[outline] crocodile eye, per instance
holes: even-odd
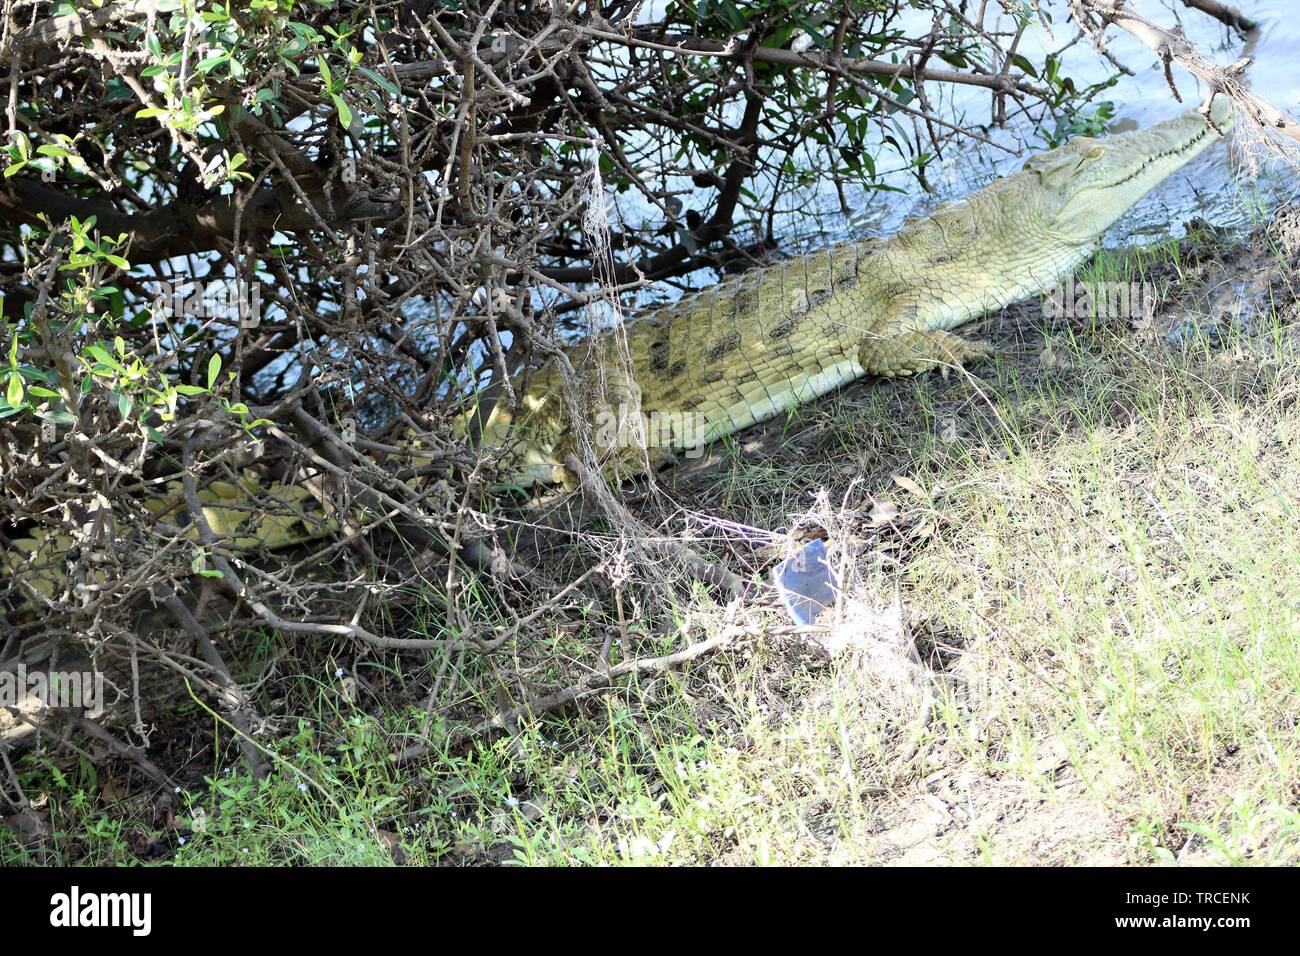
[[[1101,146],[1094,146],[1084,151],[1082,151],[1074,167],[1076,172],[1086,164],[1100,159],[1103,154],[1103,150]]]

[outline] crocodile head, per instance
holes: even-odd
[[[1093,241],[1146,193],[1221,137],[1198,112],[1190,111],[1180,116],[1144,129],[1098,139],[1084,136],[1075,137],[1062,147],[1036,155],[1026,162],[1024,172],[1037,176],[1039,210],[1057,234],[1083,242]],[[1235,116],[1225,97],[1216,97],[1212,113],[1216,126],[1226,134]]]

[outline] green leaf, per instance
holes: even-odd
[[[9,405],[16,406],[22,404],[24,395],[24,389],[21,377],[16,372],[12,372],[9,377],[6,393],[6,399]]]
[[[74,424],[75,420],[69,412],[63,409],[58,409],[42,414],[38,412],[38,417],[45,421],[50,421],[57,425],[66,427]]]
[[[369,68],[361,67],[358,71],[369,78],[391,95],[395,97],[400,96],[400,91],[398,87],[386,78]]]
[[[119,371],[126,371],[109,352],[103,347],[95,342],[86,347],[86,351],[98,361],[104,365]]]
[[[352,113],[350,109],[342,98],[336,94],[331,94],[332,99],[337,110],[340,123],[345,130],[351,127],[352,121]]]
[[[1015,54],[1012,58],[1013,63],[1031,77],[1037,79],[1039,75],[1034,66],[1027,58],[1019,54]]]
[[[119,77],[115,77],[106,85],[104,102],[109,102],[134,99],[134,94],[126,83]],[[146,68],[141,74],[147,76],[162,72],[166,68],[160,66]]]
[[[222,362],[220,354],[214,354],[211,358],[208,364],[207,375],[207,386],[210,391],[212,389],[221,370]]]
[[[200,73],[205,75],[230,58],[224,52],[200,61],[196,68]]]

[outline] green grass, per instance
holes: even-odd
[[[525,724],[517,733],[399,767],[389,759],[421,726],[423,711],[353,702],[332,676],[289,681],[293,714],[262,742],[276,755],[271,780],[258,785],[241,776],[228,740],[204,780],[159,808],[156,793],[106,795],[102,772],[84,761],[25,761],[20,776],[55,834],[37,851],[0,838],[0,862],[135,862],[141,845],[162,841],[177,864],[226,863],[814,864],[819,863],[1300,863],[1300,361],[1288,321],[1266,309],[1253,335],[1171,351],[1153,331],[1093,318],[1035,328],[1021,317],[1000,358],[945,383],[936,376],[836,395],[777,425],[777,452],[755,458],[742,436],[727,447],[728,463],[699,480],[697,498],[716,515],[772,529],[810,508],[809,492],[823,489],[859,539],[847,583],[848,622],[916,643],[935,701],[928,718],[882,674],[881,655],[855,651],[827,663],[781,632],[775,611],[746,611],[753,635],[740,650]],[[1214,280],[1216,268],[1168,246],[1123,257],[1099,256],[1086,278],[1161,281],[1177,293]],[[689,614],[698,640],[716,626],[723,612],[702,595]],[[862,517],[882,501],[897,506],[897,519],[874,526]],[[273,638],[261,639],[264,659],[278,653]],[[900,621],[880,613],[898,601]]]

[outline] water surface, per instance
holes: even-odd
[[[845,240],[893,234],[907,219],[925,214],[941,203],[962,198],[996,178],[1018,170],[1029,154],[1048,145],[1028,121],[1021,117],[1004,128],[989,128],[988,138],[1017,152],[1019,156],[970,139],[949,145],[928,178],[935,192],[925,194],[911,174],[900,169],[886,175],[885,181],[905,192],[884,192],[846,183],[847,215],[834,184],[824,181],[815,187],[789,190],[779,199],[776,231],[783,253],[801,253]],[[1150,193],[1106,234],[1107,246],[1182,236],[1187,221],[1198,216],[1218,226],[1243,226],[1280,199],[1292,195],[1300,179],[1286,164],[1268,160],[1252,171],[1240,146],[1224,143],[1210,149]],[[1246,78],[1257,92],[1294,115],[1300,112],[1300,8],[1287,0],[1243,0],[1235,6],[1260,25],[1245,39],[1210,17],[1174,1],[1134,0],[1129,8],[1161,26],[1182,25],[1190,41],[1207,56],[1226,65],[1246,55],[1254,57]],[[1195,77],[1175,65],[1173,75],[1184,102],[1174,100],[1156,55],[1128,34],[1112,26],[1107,32],[1111,52],[1134,72],[1097,97],[1114,105],[1111,133],[1146,127],[1200,104],[1203,93]],[[937,110],[968,125],[983,126],[991,121],[992,96],[986,89],[927,84],[928,96]],[[1038,24],[1028,30],[1019,48],[1030,61],[1041,65],[1049,51],[1058,51],[1075,32],[1060,2],[1044,2],[1058,24],[1051,36]],[[1084,40],[1063,53],[1061,70],[1080,86],[1106,81],[1116,71]],[[617,214],[632,222],[657,223],[660,213],[642,205],[633,194],[616,198]],[[903,165],[883,142],[877,155],[877,168]],[[913,12],[915,34],[928,31],[929,13]],[[702,274],[691,279],[694,286],[711,280]],[[736,240],[748,241],[741,228]]]

